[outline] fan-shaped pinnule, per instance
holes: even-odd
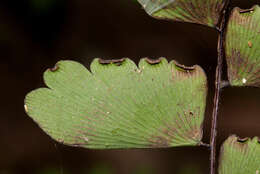
[[[148,14],[156,18],[177,21],[195,23],[205,25],[212,27],[216,27],[219,23],[222,16],[223,9],[224,9],[227,3],[227,0],[138,0]]]
[[[91,72],[86,69],[83,65],[73,61],[62,61],[58,62],[55,68],[47,70],[44,74],[44,80],[48,88],[42,88],[32,91],[26,96],[25,103],[26,112],[43,130],[53,138],[58,141],[68,145],[99,149],[124,148],[148,148],[169,147],[191,145],[196,145],[200,144],[202,136],[202,123],[203,123],[207,89],[207,80],[204,72],[199,66],[187,67],[182,66],[173,61],[169,63],[166,59],[162,58],[157,60],[143,59],[140,61],[138,67],[130,59],[110,60],[95,59],[91,65]]]
[[[233,135],[234,136],[231,136],[226,140],[222,146],[221,150],[220,159],[219,174],[259,174],[260,172],[260,142],[259,138],[256,137],[252,139],[249,138],[241,139]]]
[[[260,87],[260,8],[258,5],[246,10],[236,8],[232,11],[227,28],[226,39],[225,43],[226,57],[228,68],[228,76],[231,86],[249,86]]]

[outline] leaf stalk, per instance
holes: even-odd
[[[224,84],[222,80],[223,65],[224,55],[224,48],[225,32],[227,24],[228,19],[228,15],[229,5],[231,0],[227,0],[227,4],[223,12],[223,16],[218,29],[219,33],[218,42],[218,50],[217,48],[218,56],[218,60],[216,70],[215,85],[214,104],[212,116],[211,132],[210,143],[210,174],[215,174],[216,170],[216,149],[217,127],[217,123],[219,107],[221,91],[222,88],[226,86],[227,85],[222,85]]]

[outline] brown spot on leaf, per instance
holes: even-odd
[[[100,64],[109,64],[113,63],[119,66],[125,61],[125,58],[120,58],[122,59],[116,59],[108,60],[102,59],[98,59]]]
[[[162,58],[157,59],[153,59],[145,58],[146,62],[152,65],[157,64],[159,64],[162,60]]]
[[[251,49],[253,45],[251,41],[248,41],[248,45]]]
[[[192,127],[191,126],[191,130],[185,133],[187,136],[188,137],[191,139],[195,140],[196,141],[200,141],[201,140],[202,132],[202,128]]]
[[[169,134],[170,136],[169,132],[169,129],[168,128],[164,128],[162,131],[164,134],[168,136]]]
[[[244,86],[250,86],[259,87],[260,83],[260,66],[254,62],[250,61],[250,57],[247,57],[243,55],[242,56],[240,51],[236,49],[232,49],[232,51],[231,55],[227,55],[228,72],[228,77],[231,84],[232,85],[235,83],[233,82],[240,83],[237,85]],[[246,83],[242,83],[245,81],[246,79]]]
[[[162,136],[154,136],[149,140],[152,144],[150,145],[153,147],[168,147],[169,146],[169,142],[168,139]]]

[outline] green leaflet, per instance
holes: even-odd
[[[207,25],[211,27],[215,27],[218,24],[227,0],[138,0],[148,14],[156,18],[170,20],[185,22],[196,23],[204,25]]]
[[[44,73],[44,81],[49,88],[41,88],[33,91],[26,96],[25,103],[25,109],[29,116],[48,134],[56,140],[67,145],[98,149],[125,148],[141,148],[168,147],[190,145],[198,145],[202,137],[202,126],[206,101],[207,85],[205,73],[198,65],[190,68],[179,65],[173,61],[169,63],[166,59],[162,58],[157,60],[142,59],[139,63],[138,68],[130,59],[113,60],[111,61],[96,59],[91,63],[91,73],[82,65],[73,61],[62,61],[58,62],[55,68],[49,69]]]
[[[230,136],[224,143],[221,150],[220,163],[219,170],[219,174],[259,174],[260,172],[260,143],[258,138],[256,137],[253,139],[246,139],[242,140],[235,136]]]
[[[260,10],[259,6],[255,6],[250,10],[244,10],[237,8],[233,10],[229,20],[226,37],[226,42],[225,46],[226,52],[226,57],[228,68],[228,76],[231,86],[249,86],[260,87]]]
[[[145,10],[149,15],[153,15],[156,12],[160,10],[165,7],[166,7],[175,1],[176,0],[138,0],[140,4],[142,4]]]

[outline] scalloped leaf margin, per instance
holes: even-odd
[[[249,9],[245,10],[238,8],[233,9],[229,21],[227,29],[225,46],[226,52],[226,57],[228,69],[228,76],[231,86],[247,86],[260,87],[260,7],[257,5]]]
[[[260,172],[260,142],[258,137],[256,137],[252,139],[249,138],[241,139],[234,135],[232,136],[231,136],[226,140],[222,146],[221,150],[220,159],[219,174],[259,174]]]
[[[55,67],[47,70],[44,74],[44,80],[48,88],[42,88],[32,91],[26,96],[25,103],[25,109],[28,115],[49,135],[54,139],[67,145],[98,149],[146,148],[170,147],[179,146],[196,145],[200,144],[202,136],[202,125],[204,117],[207,89],[207,82],[205,72],[198,66],[188,67],[182,66],[173,61],[169,63],[164,57],[158,60],[142,59],[137,67],[134,62],[128,59],[124,59],[108,61],[109,60],[95,59],[91,65],[91,72],[79,63],[72,61],[61,61],[57,63]]]
[[[205,25],[212,27],[216,27],[217,26],[222,15],[222,12],[225,7],[227,0],[138,0],[139,2],[143,7],[147,13],[153,17],[160,19],[172,20],[177,21],[195,23]]]

